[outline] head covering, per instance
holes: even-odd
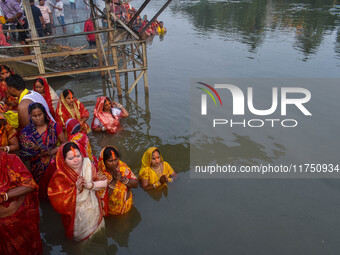
[[[151,163],[152,157],[153,152],[157,149],[158,150],[156,147],[151,147],[143,154],[142,161],[142,168],[144,168],[151,167]],[[161,154],[160,153],[160,158],[162,162],[163,160],[163,158]]]
[[[70,136],[75,134],[79,132],[81,127],[80,126],[80,122],[76,119],[70,118],[72,119],[68,119],[65,124],[67,135]],[[76,130],[79,129],[78,131]]]
[[[63,127],[65,126],[67,120],[71,118],[75,119],[80,120],[85,117],[89,117],[89,113],[85,107],[78,99],[73,96],[74,97],[73,108],[74,111],[72,111],[65,98],[63,94],[62,92],[57,106],[56,113],[56,119],[58,124]],[[90,128],[86,122],[84,122],[81,126],[82,130],[86,133],[90,133]]]
[[[36,81],[40,79],[44,82],[43,83],[45,95],[43,95],[44,98],[48,105],[50,112],[53,117],[55,117],[55,111],[53,107],[51,94],[50,89],[49,83],[48,85],[46,78],[40,77],[36,79],[33,85],[33,90],[36,91]]]
[[[104,106],[106,98],[105,96],[97,98],[97,102],[94,111],[94,116],[95,117],[98,118],[102,125],[106,128],[107,132],[112,133],[118,132],[117,131],[120,124],[118,116],[113,116],[111,112],[104,112]],[[92,125],[91,123],[92,130],[94,127],[94,122],[95,118],[93,118]],[[110,105],[111,109],[113,106],[111,102],[110,101],[111,107]]]
[[[67,137],[69,142],[75,142],[78,146],[81,153],[84,157],[88,157],[94,164],[96,167],[98,163],[98,162],[97,158],[93,155],[92,150],[89,139],[88,138],[86,134],[80,130],[80,124],[78,120],[73,118],[66,121],[66,129]]]

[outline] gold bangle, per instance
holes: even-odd
[[[90,188],[91,191],[95,189],[95,184],[92,180],[91,182],[93,185],[91,189]]]

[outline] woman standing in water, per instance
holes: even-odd
[[[87,109],[85,107],[78,99],[74,97],[74,94],[72,90],[64,90],[60,97],[57,108],[56,113],[56,119],[57,123],[65,129],[65,125],[67,120],[71,118],[79,120],[81,126],[81,130],[86,134],[90,132],[91,130],[87,123],[85,122],[87,121],[89,117],[89,113]]]
[[[98,191],[107,187],[107,181],[104,176],[98,175],[95,167],[88,158],[83,158],[77,145],[73,142],[69,142],[59,148],[57,155],[57,169],[50,182],[48,188],[48,195],[53,208],[62,215],[62,219],[66,232],[66,236],[77,241],[82,241],[87,239],[92,236],[104,227],[104,222],[101,202],[99,198]]]
[[[157,189],[160,189],[166,186],[168,182],[172,182],[175,175],[175,171],[172,168],[167,162],[163,161],[163,157],[161,155],[159,150],[155,147],[150,147],[144,154],[142,158],[142,166],[139,173],[139,178],[141,187],[146,191]]]
[[[108,146],[103,149],[100,154],[98,165],[99,171],[104,175],[105,175],[108,181],[108,187],[101,193],[104,203],[104,215],[107,216],[108,214],[115,215],[121,215],[127,213],[132,208],[133,202],[133,198],[131,190],[133,188],[138,188],[138,180],[132,172],[130,168],[125,163],[120,160],[120,156],[117,150],[113,146]]]

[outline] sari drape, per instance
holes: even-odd
[[[58,99],[56,92],[50,87],[45,78],[41,77],[40,77],[36,79],[40,79],[43,81],[44,91],[45,94],[43,96],[47,103],[51,114],[54,118],[56,117],[55,114],[55,107],[54,103],[56,99],[57,97]],[[36,91],[36,86],[34,82],[33,86],[33,90]]]
[[[161,160],[163,163],[163,172],[160,174],[155,172],[151,167],[152,153],[158,148],[154,147],[150,147],[144,154],[142,158],[142,166],[139,172],[139,179],[149,180],[149,185],[152,185],[158,182],[159,182],[161,176],[164,175],[168,178],[172,175],[174,174],[174,170],[172,168],[168,163],[164,161],[162,156],[160,154]],[[157,188],[162,188],[168,185],[165,183],[161,185]]]
[[[109,193],[110,187],[108,186],[105,190],[101,190],[99,193],[101,198],[103,202],[104,216],[113,215],[121,215],[127,213],[132,208],[133,202],[133,198],[131,188],[129,188],[118,180],[117,181],[113,191],[111,195]],[[98,169],[101,174],[105,175],[109,184],[113,178],[111,174],[106,169],[105,164],[103,158],[105,147],[100,154],[98,165]],[[118,167],[122,177],[127,177],[128,179],[137,180],[136,176],[133,173],[129,167],[123,162],[119,160],[119,164]]]
[[[62,219],[66,232],[67,238],[79,241],[84,240],[88,238],[102,227],[104,223],[101,204],[97,192],[85,189],[81,192],[77,191],[76,182],[79,176],[76,172],[67,165],[63,157],[63,146],[59,146],[56,160],[57,164],[57,169],[48,186],[48,194],[50,202],[55,210],[62,215]],[[88,158],[84,158],[83,161],[82,175],[87,182],[97,180],[97,174],[94,166]]]
[[[88,157],[94,164],[97,168],[98,162],[97,158],[93,155],[92,150],[89,139],[86,134],[82,132],[78,132],[74,134],[72,134],[72,132],[77,125],[79,125],[79,121],[75,119],[70,119],[68,123],[66,125],[66,131],[69,143],[70,142],[75,142],[78,146],[83,157]]]
[[[118,129],[120,124],[119,120],[119,116],[113,116],[111,112],[105,112],[103,111],[106,98],[107,97],[99,97],[98,99],[97,97],[97,102],[95,107],[94,110],[94,117],[91,126],[92,130],[94,127],[94,122],[95,118],[98,118],[101,123],[106,129],[108,133],[113,133],[117,132]],[[113,108],[112,102],[110,102],[111,104],[111,108]]]
[[[0,147],[8,146],[9,140],[16,136],[17,132],[16,131],[10,124],[6,122],[6,125],[1,129],[0,130]],[[3,116],[5,115],[0,114],[0,119],[7,119]]]
[[[73,108],[74,106],[74,112],[67,103],[62,93],[61,95],[57,106],[56,115],[56,120],[58,124],[62,127],[65,127],[65,124],[67,120],[71,118],[81,120],[82,118],[89,117],[89,113],[88,111],[85,107],[78,99],[74,98]],[[84,123],[81,127],[82,131],[86,134],[90,132],[91,130],[87,123],[85,121]]]
[[[19,138],[20,144],[20,154],[23,159],[29,160],[31,169],[30,170],[36,182],[40,183],[39,182],[46,170],[50,164],[52,157],[48,155],[42,156],[39,154],[43,151],[47,151],[48,149],[52,149],[56,147],[58,140],[55,122],[50,122],[48,123],[46,132],[40,135],[37,130],[32,120],[30,120],[30,124],[23,129],[21,133]]]
[[[13,214],[4,218],[0,218],[0,254],[8,255],[23,254],[42,254],[42,244],[39,231],[39,202],[36,191],[38,188],[31,175],[24,165],[16,155],[3,153],[5,152],[0,151],[0,193],[5,192],[16,187],[24,186],[35,189],[35,191],[25,194],[23,202],[17,211]],[[8,208],[13,201],[18,201],[19,197],[10,199],[6,202],[0,205],[2,207]]]

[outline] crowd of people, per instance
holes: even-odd
[[[28,22],[21,4],[21,0],[0,0],[0,10],[2,14],[0,21],[0,46],[10,46],[9,41],[18,41],[23,45],[29,44],[25,41],[29,36],[28,31],[21,31],[24,29],[28,29]],[[31,8],[36,30],[39,37],[47,36],[51,36],[56,33],[55,27],[60,25],[64,34],[67,32],[65,18],[65,8],[62,0],[55,0],[55,4],[52,0],[30,0]],[[162,36],[167,32],[162,21],[154,20],[152,24],[148,25],[149,21],[146,14],[142,17],[139,15],[131,25],[132,28],[135,32],[140,33],[145,30],[142,34],[143,37],[149,37],[157,34]],[[114,0],[110,6],[110,12],[114,13],[115,21],[118,19],[129,25],[137,10],[128,3],[128,1]],[[94,27],[92,18],[88,18],[84,23],[84,32],[89,32],[94,31]],[[86,39],[91,47],[96,45],[95,37],[94,34],[86,34]],[[77,16],[75,0],[70,0],[70,6],[72,16]],[[103,11],[100,15],[102,15],[102,26],[107,27],[106,7]],[[24,55],[30,55],[30,48],[24,48]],[[15,29],[20,29],[17,36],[16,37]],[[53,15],[55,18],[59,24],[55,24],[54,22]],[[11,32],[7,32],[10,28]],[[144,29],[147,25],[148,27]]]
[[[24,80],[6,65],[0,65],[0,72],[0,218],[0,239],[5,241],[0,243],[0,254],[42,254],[42,244],[39,232],[39,198],[49,201],[55,211],[61,214],[66,236],[76,241],[89,240],[106,227],[104,217],[111,215],[124,215],[133,208],[133,196],[131,191],[139,186],[146,191],[161,190],[174,180],[175,173],[170,164],[164,161],[161,153],[155,146],[146,150],[142,158],[138,178],[132,171],[127,164],[120,160],[121,156],[118,149],[110,145],[102,149],[98,158],[94,155],[87,134],[91,132],[104,132],[114,135],[120,128],[120,118],[127,118],[130,114],[122,105],[103,96],[97,99],[91,127],[87,124],[89,113],[84,104],[79,101],[72,90],[65,89],[59,97],[44,77],[34,80],[33,90],[28,90]]]

